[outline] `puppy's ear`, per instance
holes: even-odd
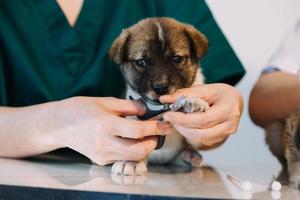
[[[113,43],[109,51],[109,55],[110,59],[111,59],[118,64],[120,64],[128,61],[128,47],[130,39],[130,34],[127,30],[123,30],[121,34]]]
[[[193,26],[187,25],[186,26],[184,32],[184,33],[187,38],[189,42],[190,48],[190,52],[193,58],[197,61],[205,55],[208,49],[208,40],[205,35],[200,32],[195,28]]]

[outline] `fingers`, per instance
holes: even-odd
[[[233,117],[233,118],[210,128],[204,129],[200,129],[186,128],[182,126],[178,125],[174,125],[174,126],[178,132],[179,131],[182,135],[184,135],[188,142],[194,146],[204,145],[206,146],[210,146],[221,142],[228,137],[228,135],[235,133],[237,130],[237,125],[239,121],[239,117]]]
[[[203,129],[207,128],[212,127],[226,120],[227,116],[227,113],[230,113],[230,108],[222,105],[216,105],[212,107],[211,107],[205,112],[186,113],[178,112],[169,112],[165,113],[163,117],[165,120],[177,125],[183,126],[187,128],[199,128]]]
[[[140,140],[134,139],[123,138],[116,136],[112,136],[109,141],[109,145],[103,145],[99,147],[99,151],[86,152],[84,155],[88,156],[93,162],[101,166],[109,164],[119,160],[134,161],[140,161],[145,159],[155,148],[157,144],[158,137],[154,136],[147,137],[143,139],[138,139]]]
[[[143,115],[145,111],[145,107],[143,105],[136,101],[125,100],[123,99],[119,99],[112,97],[105,97],[107,98],[102,98],[99,100],[104,107],[110,111],[115,113],[116,115],[121,116],[130,116],[139,115],[137,116]]]
[[[213,95],[213,91],[208,89],[208,86],[204,86],[198,85],[190,88],[180,89],[176,90],[173,94],[169,95],[164,95],[159,98],[160,102],[165,103],[174,103],[179,97],[184,96],[188,98],[189,97],[196,97],[203,98],[208,101],[210,99],[205,97],[210,97]],[[211,103],[210,101],[209,103]]]
[[[111,150],[100,156],[96,154],[92,156],[90,156],[91,160],[95,163],[102,166],[113,163],[113,162],[121,160],[132,161],[140,161],[146,159],[146,158],[155,148],[157,144],[157,137],[148,137],[141,141],[137,140],[121,138],[116,137],[115,141],[111,145]]]
[[[159,100],[162,103],[173,103],[179,98],[182,96],[188,96],[188,94],[191,89],[187,90],[185,93],[184,91],[184,95],[181,91],[183,90],[178,90],[174,93],[170,95],[165,95],[160,97]]]
[[[116,160],[120,160],[139,161],[144,160],[155,148],[157,144],[157,140],[158,138],[154,136],[150,136],[145,138],[141,140],[127,139],[125,138],[115,137],[114,148],[118,150],[118,157],[120,157],[123,159],[114,159]]]
[[[156,121],[139,121],[122,118],[118,119],[120,120],[114,120],[117,122],[115,126],[112,127],[112,132],[114,135],[126,138],[136,139],[143,138],[148,136],[161,135],[165,135],[171,133],[171,128],[170,124],[166,122]]]

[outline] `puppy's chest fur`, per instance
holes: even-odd
[[[174,160],[183,149],[187,146],[187,142],[185,140],[183,136],[174,129],[172,134],[166,136],[166,139],[164,144],[162,148],[158,150],[153,151],[149,156],[148,159],[149,162],[155,164],[165,164],[170,162]],[[193,85],[198,84],[203,84],[204,82],[204,77],[202,73],[200,68],[198,68],[196,76]],[[131,96],[135,99],[137,99],[141,97],[141,95],[140,95],[131,89],[129,85],[127,85],[126,99],[127,98],[128,100],[130,95]],[[180,163],[176,163],[174,164],[179,164],[180,166]]]

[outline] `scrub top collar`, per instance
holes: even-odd
[[[70,75],[75,75],[81,72],[83,68],[87,65],[88,61],[92,55],[91,50],[92,52],[97,41],[97,37],[100,31],[101,23],[101,12],[93,6],[93,1],[84,1],[81,10],[74,27],[70,25],[60,7],[56,1],[36,1],[36,4],[38,7],[42,16],[52,41],[51,47],[49,50],[54,59],[59,57],[64,60],[65,65],[70,73]]]

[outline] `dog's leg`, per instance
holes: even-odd
[[[277,178],[277,180],[281,182],[283,184],[288,184],[289,182],[289,176],[288,172],[287,161],[285,156],[284,137],[284,123],[283,123],[279,121],[271,124],[266,127],[265,128],[266,134],[265,132],[266,138],[266,142],[272,154],[277,158],[280,163],[282,167],[281,171]]]
[[[147,174],[147,162],[145,161],[136,162],[134,161],[116,161],[113,165],[111,171],[112,174],[130,176],[142,176]]]
[[[299,190],[300,190],[300,161],[290,161],[289,163],[288,161],[288,165],[289,177],[290,187],[295,188]]]
[[[194,97],[195,98],[188,98],[186,103],[183,109],[184,111],[184,112],[188,113],[197,112],[204,112],[209,108],[209,104],[204,100],[203,99]]]
[[[181,153],[177,156],[173,162],[176,165],[182,166],[197,167],[201,167],[202,165],[203,160],[202,156],[199,152],[195,150],[189,145],[186,146],[188,147],[181,151]],[[183,109],[186,113],[200,112],[204,112],[209,108],[209,104],[204,100],[200,98],[188,98],[186,103]]]

